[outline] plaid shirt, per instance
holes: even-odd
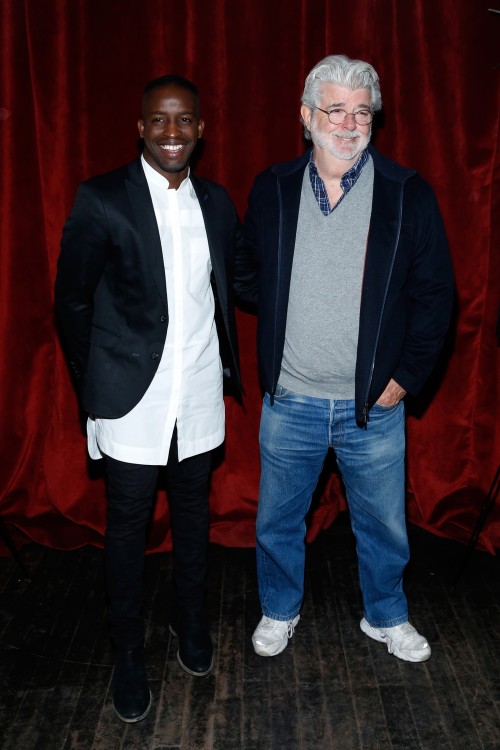
[[[309,173],[312,188],[320,209],[325,216],[328,216],[340,203],[348,192],[352,189],[359,177],[363,168],[368,160],[368,151],[364,149],[356,163],[342,176],[340,183],[343,192],[337,203],[331,208],[330,203],[323,179],[319,176],[316,165],[313,160],[313,151],[312,149],[309,163]]]

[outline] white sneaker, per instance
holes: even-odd
[[[252,641],[255,651],[258,655],[265,656],[274,656],[280,654],[286,647],[289,639],[293,635],[295,627],[300,619],[300,614],[291,620],[282,621],[263,616],[253,634]]]
[[[428,660],[431,655],[431,649],[425,638],[408,622],[393,627],[381,628],[373,628],[364,617],[360,623],[361,630],[372,639],[387,644],[388,652],[403,660],[411,662],[422,662]]]

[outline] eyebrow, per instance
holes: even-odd
[[[339,102],[337,103],[333,103],[324,108],[327,109],[336,108],[340,108],[338,107],[344,108],[346,106],[346,102]],[[358,109],[370,109],[371,105],[367,103],[366,104],[362,103],[362,104],[355,105],[355,110]]]

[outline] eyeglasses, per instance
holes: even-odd
[[[373,119],[373,114],[370,110],[364,109],[349,113],[345,109],[335,108],[329,111],[316,107],[320,111],[327,114],[330,123],[335,125],[342,124],[348,116],[352,115],[355,121],[359,125],[367,125],[371,123]]]

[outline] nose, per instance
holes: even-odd
[[[180,128],[175,118],[169,118],[171,119],[166,119],[164,125],[163,130],[163,134],[168,137],[175,137],[180,133]]]
[[[345,117],[344,121],[342,124],[345,129],[351,130],[355,130],[356,128],[356,123],[354,115],[354,113],[347,113]]]

